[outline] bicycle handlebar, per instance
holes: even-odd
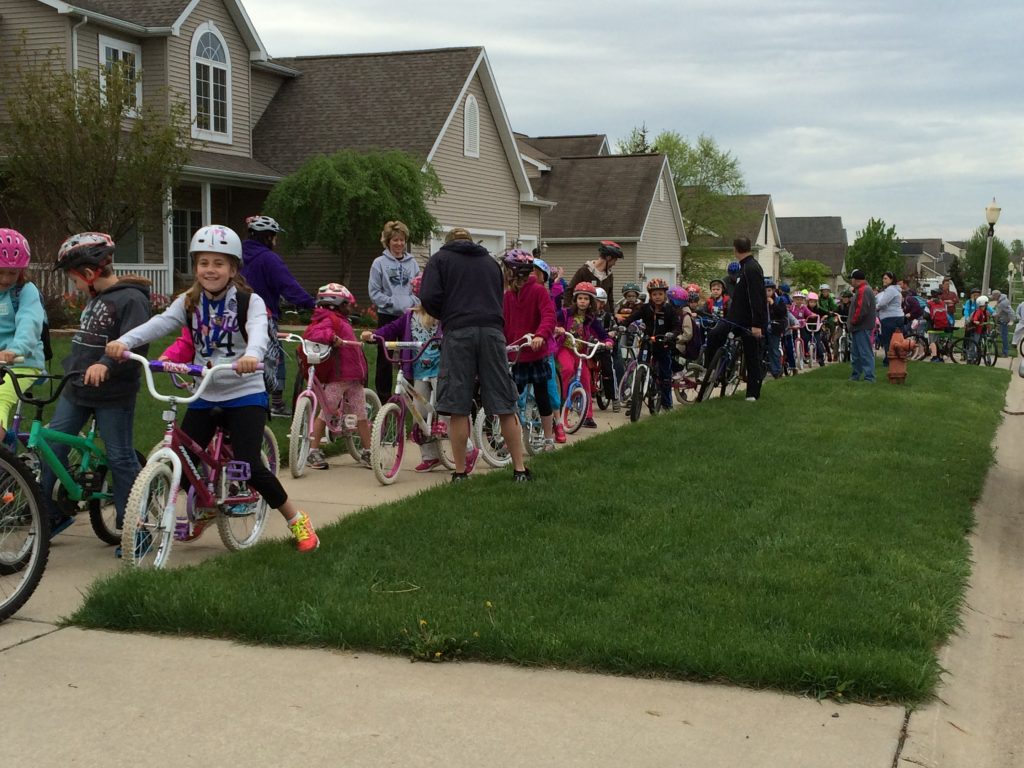
[[[85,371],[75,370],[63,374],[33,373],[17,373],[7,364],[0,364],[0,383],[9,375],[17,397],[22,402],[37,406],[44,406],[55,402],[60,396],[66,385],[73,379],[83,375]],[[60,383],[51,394],[51,397],[44,399],[32,392],[22,390],[19,383],[20,378],[35,380],[60,380]],[[15,363],[24,361],[24,356],[15,356]]]
[[[573,342],[570,349],[577,356],[586,359],[592,359],[600,348],[606,346],[605,343],[599,340],[592,341],[588,341],[580,339],[570,332],[566,331],[563,335]],[[578,349],[579,345],[588,349],[586,353],[582,352]]]
[[[144,373],[148,390],[153,398],[163,402],[172,402],[187,404],[191,403],[198,399],[209,385],[216,373],[227,370],[236,371],[237,363],[223,363],[209,367],[167,361],[151,360],[127,350],[122,357],[126,360],[131,360],[141,364]],[[162,395],[156,389],[153,375],[154,371],[158,372],[186,374],[198,377],[202,380],[190,397],[181,397],[174,395]],[[257,371],[262,371],[263,363],[257,365]]]
[[[441,336],[434,336],[425,343],[413,342],[389,341],[373,334],[369,343],[377,343],[385,359],[394,365],[414,363],[418,361],[429,348],[439,346],[441,340]],[[401,353],[396,356],[388,354],[389,350],[393,351],[416,350],[418,354],[408,359],[402,359]]]

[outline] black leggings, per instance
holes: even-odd
[[[532,385],[534,398],[537,404],[539,414],[543,417],[551,416],[553,412],[547,386],[547,382],[540,384],[535,383]],[[526,386],[531,386],[527,383],[519,392],[520,396],[525,390]]]
[[[289,499],[278,478],[263,465],[260,454],[266,417],[266,409],[259,406],[245,406],[233,408],[188,409],[181,423],[181,429],[199,445],[207,446],[219,425],[231,436],[232,453],[235,459],[249,463],[251,476],[248,484],[259,493],[272,508],[279,508]]]

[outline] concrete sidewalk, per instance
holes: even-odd
[[[1005,753],[1007,730],[1019,739],[1020,699],[1003,700],[1015,690],[1008,679],[995,697],[983,696],[984,686],[999,682],[986,677],[955,722],[973,732],[963,760],[945,746],[945,710],[929,708],[910,718],[910,740],[899,757],[907,715],[903,708],[836,704],[730,686],[657,681],[473,663],[430,665],[375,654],[241,646],[232,642],[108,633],[56,627],[59,617],[75,609],[92,578],[118,568],[108,549],[95,540],[85,520],[57,538],[42,585],[17,618],[0,625],[0,690],[17,694],[4,712],[5,734],[0,741],[0,765],[100,764],[113,760],[138,766],[205,765],[508,766],[839,766],[888,768],[909,758],[928,766],[1008,766],[1023,753]],[[447,473],[420,475],[404,470],[395,486],[381,488],[369,473],[344,456],[332,458],[333,470],[283,479],[290,494],[322,523],[446,480]],[[983,639],[967,631],[946,653],[952,672],[940,696],[953,703],[973,670],[986,666],[974,657],[999,643],[986,628]],[[172,565],[189,564],[224,551],[214,532],[196,542],[174,547]],[[1020,604],[994,607],[1015,630],[1003,626],[1005,634],[1020,638]],[[1003,460],[1001,453],[978,511],[982,518]],[[624,416],[597,413],[602,431],[625,422]],[[272,513],[267,535],[285,535],[284,524]],[[962,643],[963,669],[949,654]],[[1017,500],[1012,508],[1020,523],[1019,469],[1017,465]],[[990,554],[975,543],[980,568]],[[1024,381],[1010,391],[1024,403]],[[1013,432],[1016,454],[1024,443],[1020,432]],[[999,711],[1008,714],[1001,741]],[[1016,425],[1008,416],[999,437]],[[1020,686],[1018,643],[1016,685]]]

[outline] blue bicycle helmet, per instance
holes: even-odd
[[[735,275],[741,271],[741,267],[738,261],[732,261],[728,266],[727,270],[729,275]]]
[[[551,271],[549,265],[543,260],[537,257],[534,257],[533,264],[534,268],[539,269],[543,272],[546,280],[550,278]]]
[[[791,289],[790,285],[787,283],[782,283],[780,287],[780,292],[787,295],[790,293]]]
[[[769,277],[765,277],[764,280],[764,288],[772,287],[773,289],[777,287],[775,281]]]

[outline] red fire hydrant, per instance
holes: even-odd
[[[904,384],[907,374],[907,359],[914,348],[916,343],[911,339],[906,338],[898,328],[892,335],[887,355],[889,363],[888,370],[888,379],[890,383]]]

